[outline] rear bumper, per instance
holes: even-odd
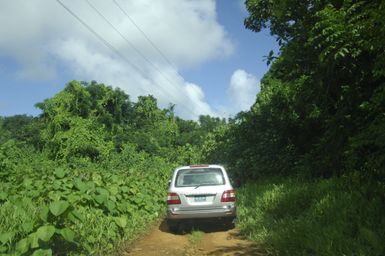
[[[231,203],[223,206],[208,208],[183,208],[176,205],[172,205],[168,206],[167,219],[172,220],[193,219],[216,218],[224,218],[228,217],[230,218],[236,216],[236,208],[235,203]]]

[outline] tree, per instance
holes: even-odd
[[[382,120],[384,113],[384,107],[385,57],[384,53],[385,37],[385,3],[381,1],[353,1],[285,0],[281,1],[259,0],[247,0],[246,5],[250,15],[245,20],[245,27],[257,32],[268,27],[280,45],[280,55],[269,60],[274,60],[269,71],[261,81],[261,92],[251,110],[239,115],[228,134],[231,139],[229,147],[237,157],[228,159],[234,168],[255,174],[264,173],[289,174],[295,172],[307,173],[312,176],[327,176],[344,173],[351,168],[359,170],[368,164],[378,171],[380,164],[385,164],[383,160],[375,160],[369,155],[377,155],[376,159],[382,159],[385,145],[381,139],[374,139],[373,134],[381,134],[385,132]]]

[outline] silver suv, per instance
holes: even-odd
[[[169,187],[167,198],[168,211],[167,212],[167,222],[170,230],[174,232],[178,230],[179,223],[183,220],[206,219],[216,218],[222,221],[226,224],[232,225],[236,215],[235,192],[231,184],[228,176],[224,168],[219,165],[195,165],[193,166],[185,166],[177,168],[174,172]]]

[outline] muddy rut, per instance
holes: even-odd
[[[264,256],[269,254],[261,248],[244,239],[239,235],[239,231],[235,228],[230,228],[213,223],[195,223],[186,225],[180,233],[176,234],[169,231],[164,220],[160,225],[153,226],[149,234],[140,239],[126,251],[122,252],[122,256],[147,256],[170,255],[180,256],[209,255],[224,255],[228,256],[243,255],[253,255]],[[198,230],[201,231],[198,239],[193,240],[191,234]]]

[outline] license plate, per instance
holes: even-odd
[[[206,200],[206,196],[195,196],[194,199],[195,202],[205,202]]]

